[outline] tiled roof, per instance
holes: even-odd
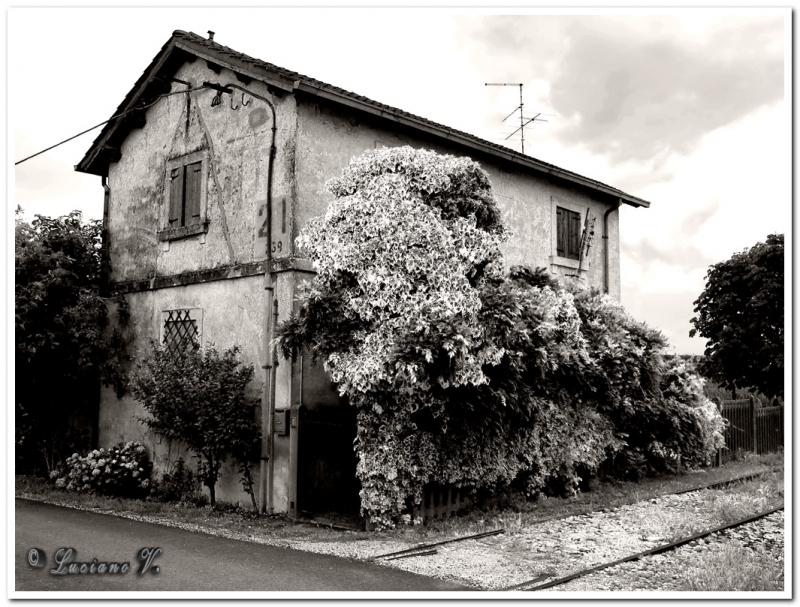
[[[365,110],[470,147],[475,147],[486,153],[617,197],[634,206],[650,206],[648,202],[603,183],[520,153],[501,145],[487,141],[465,132],[457,130],[304,75],[249,56],[194,33],[176,30],[127,95],[114,115],[133,107],[151,85],[154,78],[169,62],[175,48],[224,64],[230,64],[253,76],[281,86],[288,91],[302,91]],[[117,120],[106,125],[75,170],[95,173],[98,169],[94,166],[104,145],[121,123]],[[151,87],[150,96],[155,96]]]

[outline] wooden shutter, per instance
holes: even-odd
[[[170,170],[170,190],[169,225],[170,228],[181,227],[183,224],[183,197],[184,167],[180,166]]]
[[[560,257],[565,257],[565,243],[567,242],[566,233],[566,215],[563,209],[557,206],[557,249],[556,254]]]
[[[569,223],[569,248],[567,256],[572,259],[579,259],[580,238],[581,232],[580,213],[569,211],[570,218]]]
[[[185,189],[185,225],[200,223],[201,205],[201,190],[202,162],[199,161],[186,166]]]

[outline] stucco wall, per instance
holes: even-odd
[[[215,91],[205,90],[186,95],[176,95],[159,102],[147,111],[145,127],[131,131],[121,147],[121,160],[109,167],[110,198],[107,223],[112,284],[152,279],[262,260],[266,257],[265,208],[267,193],[267,163],[272,123],[271,113],[263,102],[245,94],[246,107],[242,103],[242,93],[236,92],[233,101],[224,94],[221,105],[211,106]],[[268,303],[262,275],[125,294],[130,310],[130,347],[140,355],[146,354],[150,339],[159,339],[161,311],[172,309],[197,308],[203,312],[203,341],[224,348],[238,343],[242,348],[242,360],[256,368],[249,396],[260,398],[264,379],[264,321]],[[208,158],[204,182],[208,232],[162,243],[157,236],[164,227],[168,161],[199,150]],[[285,257],[290,253],[293,190],[296,113],[293,96],[273,97],[265,85],[254,80],[244,87],[274,102],[277,118],[276,151],[272,181],[273,201],[273,242],[279,245],[275,257]],[[148,434],[136,418],[144,413],[129,394],[118,400],[112,390],[102,390],[98,438],[102,447],[124,440],[144,439],[158,474],[181,454],[187,462],[193,461],[175,445]],[[201,59],[183,65],[174,76],[197,87],[205,81],[240,84],[233,73],[223,68],[218,75]],[[280,436],[276,441],[275,488],[276,510],[285,510],[288,439]],[[234,465],[227,465],[217,488],[218,500],[247,502]],[[279,278],[276,288],[280,305],[279,320],[291,310],[293,289],[290,281]],[[277,407],[289,406],[287,366],[278,367]],[[173,90],[186,90],[185,85],[174,83]],[[258,480],[258,462],[253,469]]]
[[[263,213],[267,192],[267,160],[272,124],[271,115],[262,101],[249,97],[249,106],[241,107],[241,93],[234,94],[234,104],[241,108],[232,111],[230,96],[224,95],[221,104],[211,107],[214,90],[204,90],[190,94],[168,97],[147,110],[145,128],[132,130],[121,147],[121,160],[109,167],[110,202],[107,227],[110,235],[111,280],[115,282],[138,280],[265,258],[265,237],[258,233],[266,218]],[[209,160],[205,184],[208,233],[169,242],[168,246],[157,240],[166,202],[166,161],[198,150],[205,150]],[[291,228],[281,216],[283,198],[288,201],[287,215],[290,221],[293,177],[294,133],[296,118],[293,96],[274,98],[277,116],[276,158],[273,173],[273,197],[278,201],[273,232],[277,240],[288,241]],[[204,81],[237,83],[234,74],[225,69],[218,75],[207,68],[205,61],[197,60],[180,68],[175,77],[199,87]],[[253,81],[246,87],[267,98],[272,97],[264,84]],[[173,90],[185,90],[185,85],[174,83]]]
[[[489,175],[504,221],[514,230],[514,235],[503,247],[506,265],[526,265],[532,267],[545,267],[558,275],[576,274],[576,268],[553,263],[555,254],[555,208],[559,206],[579,211],[583,221],[588,208],[589,216],[595,218],[594,236],[588,256],[582,264],[581,273],[584,283],[602,288],[604,269],[602,233],[603,215],[609,207],[586,190],[486,158],[476,158]],[[310,218],[323,214],[332,197],[324,188],[325,181],[340,174],[351,158],[369,149],[384,146],[392,147],[408,145],[461,156],[470,155],[460,148],[441,144],[424,135],[412,135],[398,124],[390,126],[368,117],[357,118],[346,110],[311,100],[300,99],[297,104],[298,120],[296,163],[297,186],[296,233]],[[610,294],[619,300],[619,264],[618,211],[614,210],[609,217],[610,252]]]
[[[241,361],[254,367],[255,379],[250,385],[247,398],[259,400],[262,386],[260,368],[263,357],[263,314],[267,299],[261,275],[246,278],[235,279],[128,294],[124,296],[130,309],[130,319],[124,331],[130,353],[138,359],[147,355],[151,347],[151,341],[160,339],[162,311],[177,309],[202,309],[201,340],[203,345],[213,344],[221,350],[238,344],[241,348]],[[180,456],[194,468],[196,461],[176,444],[172,444],[149,431],[138,419],[147,415],[142,406],[129,393],[118,399],[112,388],[102,388],[98,428],[100,446],[111,446],[121,441],[142,440],[158,472],[168,469]],[[232,502],[241,501],[245,506],[250,500],[243,491],[235,465],[230,461],[225,467],[217,489],[218,499]],[[253,471],[258,479],[258,463]],[[260,419],[260,407],[255,414]]]

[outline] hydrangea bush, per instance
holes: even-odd
[[[55,481],[56,487],[70,491],[85,492],[94,492],[106,495],[136,497],[148,492],[150,485],[149,476],[152,467],[147,457],[145,448],[139,441],[130,441],[108,449],[101,448],[93,450],[84,456],[74,453],[68,458],[60,471],[54,470],[51,474],[51,479]]]
[[[424,486],[430,482],[489,491],[513,485],[532,496],[544,490],[574,491],[580,480],[610,462],[628,463],[641,449],[651,470],[665,470],[676,453],[692,464],[703,463],[717,445],[722,422],[702,396],[702,385],[685,370],[668,369],[663,361],[664,337],[628,316],[623,308],[605,295],[561,285],[544,271],[518,267],[505,274],[500,245],[508,238],[486,174],[474,161],[407,147],[366,151],[327,186],[334,197],[325,216],[309,221],[297,240],[318,273],[302,296],[299,311],[278,327],[278,342],[285,357],[293,357],[305,347],[322,363],[343,395],[358,409],[356,442],[362,511],[381,527],[408,520],[408,507],[420,503]]]

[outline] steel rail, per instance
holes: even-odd
[[[389,557],[426,550],[441,545],[455,542],[481,538],[504,533],[504,529],[496,530],[434,543],[420,545],[412,548],[373,557],[371,560],[383,559],[394,560]],[[748,480],[761,476],[775,470],[769,469],[763,471],[712,483],[672,492],[659,494],[645,499],[654,499],[668,495],[676,495],[731,484],[736,482]],[[635,502],[627,502],[608,508],[582,510],[574,513],[549,517],[532,521],[533,524],[555,521],[575,516],[581,516],[595,512],[599,512],[616,508],[643,500],[639,500]]]
[[[737,482],[751,480],[763,476],[768,473],[776,471],[775,467],[770,469],[737,477],[727,480],[704,485],[693,488],[685,489],[671,493],[671,495],[677,495],[694,491],[698,491],[704,489],[709,489],[726,486]]]
[[[765,517],[784,509],[783,504],[781,506],[720,526],[691,535],[617,560],[592,567],[577,572],[533,587],[525,587],[540,580],[541,576],[516,585],[511,586],[501,589],[507,591],[521,590],[532,591],[541,590],[564,584],[575,579],[627,562],[638,560],[644,557],[670,551],[696,540],[724,530],[741,526]]]
[[[385,559],[386,561],[399,560],[399,559],[410,558],[421,556],[425,556],[429,555],[438,554],[438,551],[435,549],[431,549],[425,551],[400,555]]]
[[[426,550],[434,547],[451,543],[473,539],[477,539],[505,533],[505,529],[501,528],[496,530],[481,533],[428,544],[422,545],[407,549],[372,557],[372,560],[396,556],[399,555]]]

